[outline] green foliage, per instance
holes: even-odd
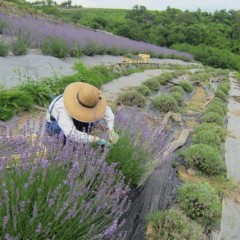
[[[210,123],[215,123],[220,126],[224,125],[223,124],[223,121],[222,116],[215,112],[207,112],[209,113],[205,113],[201,118],[202,123],[203,122]]]
[[[8,55],[9,49],[9,45],[3,42],[0,42],[0,56],[3,56],[4,57]]]
[[[221,138],[210,129],[209,130],[197,131],[193,139],[193,142],[196,144],[202,144],[200,143],[206,144],[213,147],[217,149],[220,149],[221,147]]]
[[[185,160],[191,165],[189,166],[195,167],[205,174],[213,175],[217,175],[225,173],[225,166],[222,158],[218,150],[213,147],[206,144],[193,144],[195,145],[191,145],[188,149],[184,151],[183,155]]]
[[[3,34],[3,30],[8,26],[8,23],[5,21],[0,20],[0,34]]]
[[[216,136],[220,138],[223,143],[225,140],[226,134],[226,130],[220,126],[214,123],[204,123],[197,125],[195,128],[196,135],[198,132],[205,131],[209,131],[213,132]]]
[[[239,64],[240,58],[238,55],[234,54],[229,50],[222,50],[217,48],[205,46],[205,45],[192,46],[187,44],[176,44],[173,46],[171,46],[175,49],[181,51],[186,51],[191,53],[194,55],[195,59],[203,63],[204,64],[214,67],[226,69],[227,68],[231,69],[240,70],[240,68]]]
[[[38,82],[29,80],[30,81],[25,82],[19,86],[19,90],[22,91],[23,91],[31,98],[34,103],[40,106],[46,106],[49,104],[50,100],[50,94],[53,94],[52,88],[53,90],[53,86],[50,81],[49,83],[47,80],[47,79]]]
[[[169,94],[163,94],[165,95],[158,96],[152,99],[153,105],[155,108],[161,111],[165,112],[172,111],[176,111],[177,109],[177,102],[174,97]]]
[[[151,93],[151,91],[146,85],[142,84],[142,85],[135,88],[136,91],[145,96],[149,96]]]
[[[45,39],[41,46],[42,53],[46,55],[50,55],[55,57],[62,58],[66,57],[68,53],[68,48],[67,43],[63,40],[57,37],[49,37]]]
[[[28,41],[24,36],[23,38],[20,34],[17,39],[13,42],[12,42],[11,46],[13,54],[16,55],[23,55],[27,54],[29,43],[28,45]]]
[[[226,99],[227,101],[227,96],[223,91],[219,90],[218,89],[215,93],[215,96],[225,101]]]
[[[230,89],[230,83],[228,82],[224,82],[219,85],[217,90],[221,90],[224,94],[228,95],[228,93]]]
[[[152,79],[149,79],[143,82],[143,84],[147,86],[151,91],[159,91],[160,87],[160,85],[158,81],[154,78],[150,78]]]
[[[208,108],[207,107],[206,113],[212,112],[217,113],[221,116],[224,117],[226,113],[226,106],[222,107],[220,106],[216,103],[211,103]]]
[[[141,94],[134,90],[129,90],[119,95],[118,99],[118,103],[119,102],[125,105],[132,106],[144,107],[146,103],[146,98]]]
[[[17,89],[6,90],[2,89],[1,91],[0,89],[0,100],[1,104],[0,113],[0,120],[5,121],[9,119],[16,113],[23,110],[30,110],[33,105],[33,100],[26,92],[17,90]]]
[[[73,47],[74,48],[70,49],[69,53],[71,57],[75,57],[78,58],[82,55],[82,50],[80,44],[81,43],[75,42]]]
[[[184,98],[184,96],[179,92],[173,92],[169,94],[177,101],[177,102],[179,106],[181,106],[183,102]]]
[[[184,214],[185,213],[178,209],[171,209],[166,211],[153,213],[149,218],[149,220],[150,224],[154,231],[147,236],[149,239],[156,240],[204,240],[205,238],[203,233],[203,229],[200,225],[193,221]]]
[[[181,94],[182,95],[184,95],[184,89],[180,86],[173,86],[172,88],[171,86],[170,92],[177,92]]]
[[[193,86],[191,82],[187,80],[183,80],[180,82],[180,86],[185,90],[188,92],[192,92],[193,90]]]
[[[178,195],[178,201],[180,208],[184,211],[187,216],[196,221],[202,225],[206,227],[211,227],[213,228],[218,227],[221,219],[221,205],[219,197],[217,191],[207,183],[201,182],[193,184],[186,184],[179,188]]]
[[[114,163],[112,162],[117,163],[117,168],[121,171],[125,178],[126,183],[127,183],[132,187],[137,187],[139,182],[140,182],[141,178],[146,171],[145,165],[147,158],[148,160],[148,155],[144,152],[140,145],[138,146],[131,142],[131,138],[130,134],[127,133],[129,132],[121,132],[119,140],[117,144],[111,147],[106,157],[106,162],[109,164]]]
[[[156,80],[161,84],[159,85],[164,85],[165,84],[170,80],[174,77],[173,76],[172,73],[164,73],[162,74],[157,77],[156,76]]]

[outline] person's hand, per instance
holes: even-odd
[[[110,131],[109,129],[109,142],[112,144],[117,144],[117,143],[119,139],[119,135],[117,133],[116,134],[112,128]]]

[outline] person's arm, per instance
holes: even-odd
[[[78,131],[74,125],[73,121],[71,116],[69,116],[65,109],[65,108],[62,101],[59,101],[55,106],[52,112],[53,117],[58,121],[58,124],[61,129],[66,137],[68,137],[72,140],[78,142],[92,142],[97,140],[99,139],[85,132]]]
[[[111,130],[114,128],[114,115],[110,107],[108,106],[107,105],[105,113],[103,118],[104,118],[107,123],[107,127],[110,131]]]

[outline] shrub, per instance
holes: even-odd
[[[217,227],[220,221],[221,217],[221,206],[219,197],[217,191],[207,183],[201,182],[193,184],[186,184],[179,188],[178,195],[178,199],[177,199],[181,209],[184,211],[187,216],[201,224],[206,227]]]
[[[42,49],[43,54],[48,55],[55,56],[53,57],[63,58],[67,56],[68,52],[68,48],[67,43],[63,40],[57,37],[49,37],[45,39],[41,46],[41,51]]]
[[[226,130],[220,126],[216,124],[212,123],[204,123],[197,125],[195,128],[196,134],[197,132],[206,131],[210,131],[217,135],[221,140],[221,141],[225,141],[226,134]]]
[[[4,56],[3,57],[7,56],[9,51],[9,47],[6,43],[2,42],[0,42],[0,56]]]
[[[221,174],[225,172],[225,166],[221,156],[218,150],[211,146],[204,144],[195,144],[190,146],[187,150],[185,150],[183,154],[186,161],[188,163],[193,167],[193,166],[200,170],[202,172],[206,174],[213,175]]]
[[[219,90],[218,89],[215,93],[215,96],[225,101],[226,99],[227,101],[227,96],[223,91]]]
[[[73,46],[69,52],[70,56],[72,57],[79,58],[82,54],[82,50],[80,44],[77,42],[75,42]]]
[[[226,107],[224,106],[223,108],[217,104],[215,103],[211,103],[213,104],[210,104],[206,111],[206,113],[212,112],[217,113],[221,116],[224,117],[226,113],[226,109],[225,109]]]
[[[172,92],[170,95],[177,101],[178,105],[180,105],[181,106],[183,102],[184,98],[182,94],[179,92]]]
[[[116,170],[114,165],[107,166],[105,162],[106,150],[103,154],[101,149],[94,150],[87,144],[75,144],[69,141],[63,146],[61,137],[57,138],[39,137],[37,135],[34,142],[30,144],[26,139],[26,135],[17,137],[11,136],[8,138],[2,134],[0,140],[0,150],[1,156],[7,156],[6,161],[1,163],[0,190],[0,198],[2,201],[0,214],[0,218],[5,220],[0,223],[0,238],[19,239],[39,239],[98,239],[102,238],[111,239],[118,226],[117,224],[120,217],[125,210],[127,196],[129,189],[124,182],[122,174]],[[11,153],[21,154],[17,161]],[[19,129],[14,129],[14,131],[19,131]]]
[[[120,138],[117,144],[116,145],[111,147],[107,155],[106,160],[107,163],[110,164],[114,162],[117,163],[117,168],[122,172],[125,177],[125,181],[131,186],[133,187],[137,187],[142,176],[145,172],[146,171],[144,163],[145,163],[148,158],[148,155],[143,151],[142,146],[138,146],[135,144],[130,141],[132,141],[131,136],[128,132],[125,131],[120,134]]]
[[[222,126],[223,122],[223,120],[221,116],[222,115],[217,114],[219,113],[211,112],[207,112],[209,113],[205,113],[201,118],[201,121],[204,122],[211,123],[215,123],[220,126]]]
[[[160,87],[160,85],[158,81],[154,78],[150,78],[152,79],[149,79],[143,82],[143,85],[147,86],[151,91],[159,91]]]
[[[8,26],[8,23],[5,21],[0,20],[0,34],[3,34],[3,30]]]
[[[210,129],[209,130],[201,131],[197,131],[193,139],[194,143],[197,144],[203,143],[215,148],[219,149],[221,146],[221,138]]]
[[[213,101],[210,103],[209,107],[212,106],[212,105],[218,107],[216,108],[221,108],[222,110],[223,112],[224,110],[224,115],[226,115],[227,111],[227,107],[225,103],[224,104],[223,100],[217,97],[215,97]]]
[[[185,90],[188,92],[192,92],[193,90],[193,86],[191,82],[187,80],[183,80],[180,82],[180,86]]]
[[[185,213],[178,209],[170,209],[170,210],[162,212],[158,212],[154,213],[149,217],[150,225],[153,228],[153,232],[147,236],[149,239],[156,240],[204,240],[205,238],[203,232],[203,228],[198,224],[193,221],[184,214]]]
[[[159,110],[165,112],[172,111],[176,111],[177,109],[177,102],[174,98],[174,97],[168,94],[167,94],[153,98],[152,102],[153,102],[154,107]]]
[[[12,51],[14,55],[23,55],[27,54],[28,48],[28,40],[25,38],[19,35],[17,39],[13,42],[11,44]]]
[[[182,87],[180,86],[173,86],[172,88],[171,86],[170,92],[177,92],[183,95],[184,95],[184,91]]]
[[[167,82],[173,78],[173,77],[172,73],[164,73],[162,74],[157,77],[156,76],[156,80],[160,83],[158,84],[164,85],[162,84],[166,84],[166,82]]]
[[[6,90],[2,89],[4,90],[0,90],[0,100],[1,104],[0,113],[0,120],[5,121],[11,118],[15,113],[24,110],[30,110],[33,104],[33,100],[26,92],[17,90],[16,89]]]
[[[149,96],[151,94],[151,90],[145,85],[144,84],[135,88],[136,90],[136,91],[145,96]]]
[[[224,82],[219,85],[217,90],[221,90],[224,94],[228,95],[228,93],[230,89],[230,83],[228,82]]]
[[[139,107],[144,107],[146,103],[146,98],[142,95],[136,91],[132,90],[130,90],[120,94],[120,95],[117,100],[123,104],[130,106],[135,106],[135,105]]]

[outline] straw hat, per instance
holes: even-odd
[[[82,122],[93,122],[98,120],[102,118],[105,112],[106,108],[106,100],[104,96],[102,95],[100,90],[93,86],[89,84],[82,82],[76,82],[70,84],[65,88],[63,96],[64,105],[69,115],[75,119]]]

